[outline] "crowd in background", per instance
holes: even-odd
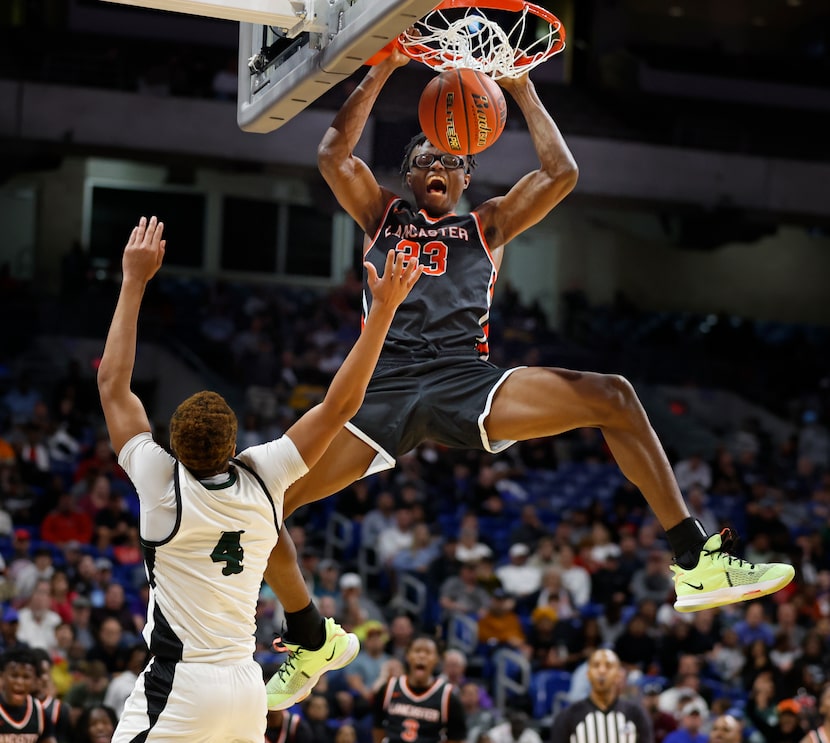
[[[731,523],[743,539],[740,556],[753,561],[790,560],[798,571],[792,586],[764,600],[685,616],[674,611],[669,551],[638,489],[621,477],[598,431],[584,429],[556,439],[525,441],[497,457],[427,444],[401,458],[395,469],[358,482],[332,498],[297,512],[289,522],[304,573],[321,610],[361,637],[363,650],[350,666],[325,678],[311,697],[291,714],[316,731],[312,740],[370,740],[372,691],[388,674],[399,672],[408,640],[419,631],[439,637],[447,647],[441,670],[458,685],[473,737],[501,723],[504,711],[494,704],[494,652],[508,646],[528,661],[536,684],[558,672],[568,683],[558,705],[586,696],[585,660],[598,647],[614,648],[628,674],[622,692],[643,702],[656,724],[658,740],[697,713],[703,732],[721,711],[731,710],[745,721],[745,737],[755,743],[793,740],[791,716],[799,733],[816,724],[830,661],[830,481],[826,389],[820,385],[791,402],[797,433],[778,442],[755,423],[722,429],[722,445],[714,457],[672,453],[675,472],[693,513],[711,532]],[[139,543],[137,497],[103,434],[93,375],[75,360],[47,383],[25,372],[25,354],[7,364],[0,401],[0,598],[0,650],[26,645],[47,651],[52,663],[49,682],[77,720],[92,705],[105,704],[117,715],[147,657],[141,634],[148,596]],[[197,285],[161,281],[147,308],[163,333],[187,339],[212,372],[238,382],[239,449],[275,437],[322,394],[359,327],[359,283],[352,277],[331,293]],[[549,330],[539,308],[524,306],[507,286],[494,309],[494,359],[499,363],[550,362],[569,342]],[[270,647],[282,624],[281,607],[264,585],[257,615],[257,655],[267,675],[281,659]],[[451,647],[454,621],[460,615],[477,623],[476,651],[468,657]],[[511,701],[511,708],[527,708],[531,728],[549,724],[550,709],[534,709],[533,687]],[[405,575],[424,585],[428,599],[416,615],[398,591]],[[349,539],[334,546],[325,540],[329,522],[340,517],[352,525]],[[167,444],[165,423],[155,422],[159,443]],[[200,313],[177,311],[182,302],[204,308]],[[278,730],[288,718],[278,714],[269,730]]]

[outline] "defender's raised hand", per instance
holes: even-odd
[[[162,239],[164,224],[153,215],[149,221],[145,217],[141,217],[138,225],[134,227],[127,242],[122,259],[122,268],[124,279],[138,280],[146,283],[154,276],[161,266],[165,252],[166,240]]]
[[[387,305],[393,308],[397,307],[406,297],[423,272],[424,267],[420,265],[417,259],[400,252],[398,253],[390,249],[387,253],[383,276],[379,277],[375,266],[369,262],[364,263],[368,273],[367,282],[372,294],[373,302]]]

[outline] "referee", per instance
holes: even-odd
[[[551,743],[653,743],[653,733],[651,721],[643,708],[638,702],[619,699],[623,671],[618,657],[612,650],[598,649],[589,657],[587,674],[591,689],[589,697],[574,703],[557,714],[551,729]]]

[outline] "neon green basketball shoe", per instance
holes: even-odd
[[[359,652],[360,644],[356,635],[347,632],[330,617],[324,620],[326,638],[321,648],[312,650],[287,642],[279,644],[275,640],[275,648],[279,651],[288,651],[289,655],[266,685],[268,710],[280,710],[288,708],[306,698],[324,673],[347,666]]]
[[[791,565],[780,563],[751,563],[736,557],[728,552],[734,541],[733,532],[728,528],[709,537],[702,548],[697,566],[691,569],[686,569],[678,565],[672,565],[676,596],[675,609],[680,612],[693,612],[748,600],[774,593],[791,582],[795,572]]]

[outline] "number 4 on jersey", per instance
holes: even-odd
[[[241,535],[245,530],[230,532],[223,532],[219,540],[213,550],[210,556],[213,562],[224,562],[226,563],[222,570],[223,575],[228,575],[241,573],[245,567],[242,564],[244,557],[244,551],[240,542]]]

